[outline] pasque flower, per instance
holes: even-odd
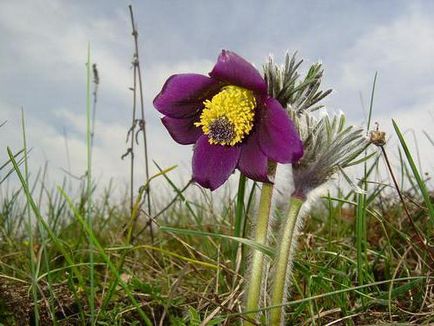
[[[295,128],[287,113],[276,99],[267,94],[267,84],[258,71],[247,61],[233,52],[223,50],[209,76],[189,73],[172,75],[165,83],[161,91],[155,98],[153,103],[156,109],[164,115],[162,122],[174,140],[181,144],[195,144],[192,162],[193,180],[202,186],[214,190],[224,183],[236,168],[251,179],[264,182],[270,182],[267,172],[269,160],[281,163],[292,163],[297,161],[303,156],[303,145]]]

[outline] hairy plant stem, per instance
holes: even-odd
[[[247,286],[247,295],[246,310],[250,311],[259,310],[259,301],[261,293],[262,278],[264,262],[264,253],[258,250],[254,250],[253,253],[251,263],[251,267],[249,271]],[[270,183],[263,183],[260,198],[259,207],[257,215],[255,234],[255,241],[259,244],[266,245],[269,220],[274,185]],[[273,162],[269,162],[268,173],[270,177],[274,178],[276,171],[276,163]],[[251,313],[246,316],[256,321],[256,313]],[[254,325],[251,323],[246,321],[245,325]]]
[[[300,210],[304,202],[301,198],[291,196],[291,202],[287,218],[285,224],[278,252],[276,258],[276,268],[273,277],[274,277],[272,291],[271,306],[284,304],[285,289],[287,282],[289,272],[290,274],[289,261],[291,255],[292,245],[296,245],[294,238],[294,232],[296,228],[296,225]],[[281,325],[281,319],[284,311],[284,307],[279,307],[271,310],[271,321],[270,325],[277,326]]]

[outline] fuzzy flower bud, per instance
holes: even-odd
[[[355,160],[359,155],[366,150],[370,143],[368,138],[364,134],[363,129],[351,125],[347,127],[344,113],[332,116],[326,114],[320,118],[316,118],[310,112],[305,112],[297,118],[297,122],[304,145],[305,151],[303,158],[297,163],[293,165],[294,190],[293,196],[300,198],[305,199],[308,193],[324,184],[337,172],[343,172],[343,169],[349,166],[357,164],[365,160],[365,158]]]

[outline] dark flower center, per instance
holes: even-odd
[[[233,123],[225,117],[221,117],[212,121],[209,126],[209,131],[208,135],[211,139],[217,143],[230,143],[235,136],[235,128]]]

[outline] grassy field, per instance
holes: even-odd
[[[92,319],[99,325],[151,324],[156,325],[187,325],[212,324],[235,325],[242,320],[244,277],[247,266],[249,246],[244,244],[244,256],[237,254],[237,242],[231,240],[237,208],[237,198],[225,198],[224,205],[214,202],[208,191],[192,199],[184,197],[182,185],[176,185],[169,177],[169,173],[158,176],[168,182],[167,206],[162,208],[153,207],[156,224],[164,227],[159,230],[154,224],[153,241],[146,225],[148,219],[141,209],[146,192],[142,187],[131,216],[128,197],[122,202],[111,200],[109,188],[99,199],[90,197],[85,182],[78,197],[70,198],[64,191],[66,185],[57,189],[46,189],[41,175],[26,181],[26,157],[22,151],[14,157],[11,151],[11,160],[2,166],[2,174],[18,174],[23,186],[13,191],[2,191],[0,218],[0,319],[4,325],[35,324],[38,317],[40,325],[57,324],[61,325],[86,324]],[[287,307],[287,325],[312,325],[429,324],[434,322],[433,246],[428,243],[433,241],[432,223],[426,190],[417,182],[422,182],[403,151],[399,181],[403,203],[390,180],[376,180],[375,172],[385,160],[372,159],[367,162],[367,194],[361,202],[358,194],[351,190],[344,193],[338,189],[337,196],[323,196],[305,218],[305,224],[299,237]],[[248,181],[246,189],[245,215],[250,226],[257,203],[252,192],[259,192],[259,185]],[[270,242],[271,249],[278,235],[279,218],[277,214]],[[90,213],[92,217],[91,228],[85,217]],[[3,177],[1,186],[5,189],[7,179]],[[89,197],[93,203],[88,212]]]

